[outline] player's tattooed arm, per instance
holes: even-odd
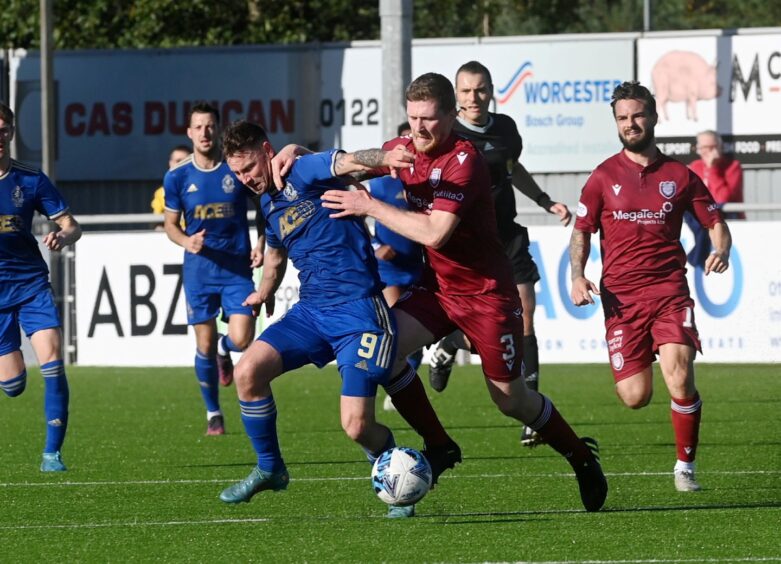
[[[590,252],[590,234],[574,228],[571,237],[569,250],[571,267],[571,279],[573,279],[584,276],[585,265]]]
[[[373,169],[378,169],[383,167],[383,158],[384,152],[380,149],[370,149],[348,153],[340,152],[335,155],[333,169],[336,175],[340,176],[348,174],[359,180],[362,180],[370,177],[369,171]]]

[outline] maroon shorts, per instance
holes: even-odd
[[[483,372],[490,380],[509,381],[521,376],[523,327],[521,302],[517,294],[508,295],[497,293],[463,296],[449,296],[433,292],[421,287],[412,287],[394,306],[415,318],[433,334],[436,341],[457,329],[461,329],[481,359]]]
[[[688,345],[701,352],[701,347],[694,319],[694,301],[688,296],[673,296],[651,301],[633,301],[625,297],[608,296],[603,294],[603,304],[605,312],[606,339],[611,366],[616,382],[640,372],[653,363],[660,345],[671,343]]]

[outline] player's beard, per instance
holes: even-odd
[[[433,151],[440,143],[432,137],[424,137],[417,134],[413,133],[413,143],[417,152],[425,154]]]
[[[631,141],[625,139],[623,135],[619,132],[619,138],[624,148],[633,153],[640,153],[652,145],[655,139],[655,129],[653,125],[649,125],[645,130],[642,136]]]

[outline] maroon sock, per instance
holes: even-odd
[[[672,398],[671,405],[671,416],[675,439],[678,460],[686,462],[694,462],[698,443],[699,430],[701,417],[701,402],[698,392],[693,397],[681,399]]]
[[[540,434],[543,440],[563,456],[573,467],[582,465],[585,461],[590,460],[592,456],[590,451],[560,414],[549,398],[541,394],[543,401],[542,409],[536,420],[528,426]]]
[[[401,415],[407,422],[423,439],[426,446],[431,447],[441,446],[449,442],[450,438],[442,425],[427,396],[421,381],[414,369],[408,365],[404,372],[393,379],[386,389],[391,398],[393,404]]]

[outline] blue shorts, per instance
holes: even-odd
[[[290,371],[310,363],[322,367],[335,359],[342,379],[342,395],[356,397],[375,397],[378,385],[386,385],[390,378],[396,351],[396,323],[381,294],[333,306],[317,307],[310,303],[298,302],[278,321],[267,328],[258,338],[273,347],[282,356],[284,372]]]
[[[46,291],[41,292],[19,304],[0,310],[0,356],[20,350],[21,344],[20,325],[28,337],[41,330],[60,327],[61,323],[58,310],[55,305],[50,286]]]
[[[233,314],[253,315],[252,306],[243,306],[242,302],[255,290],[252,280],[239,278],[229,284],[188,284],[186,281],[184,287],[185,291],[187,316],[189,325],[204,323],[217,317],[222,308],[222,317],[225,321]]]

